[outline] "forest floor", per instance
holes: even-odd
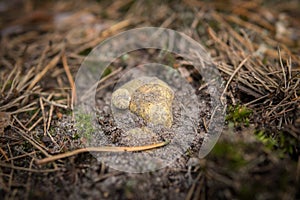
[[[0,2],[0,27],[1,35],[0,58],[0,199],[203,199],[300,199],[300,25],[300,4],[298,0],[284,1],[198,1],[194,0],[172,1],[136,1],[132,0],[116,1],[31,1],[12,0]],[[86,139],[80,132],[74,120],[74,104],[76,97],[74,90],[74,83],[77,72],[88,53],[101,42],[119,33],[139,27],[159,27],[172,29],[184,33],[203,45],[211,57],[214,65],[219,71],[224,81],[222,96],[227,102],[226,115],[221,136],[211,152],[204,158],[199,158],[198,152],[203,138],[201,134],[208,132],[212,109],[200,107],[199,123],[197,128],[198,140],[171,164],[161,169],[143,173],[129,173],[114,169],[104,162],[98,161],[90,152],[76,153],[76,149],[83,149]],[[137,65],[151,61],[171,66],[197,91],[196,96],[208,104],[210,98],[204,81],[193,65],[180,57],[155,50],[148,49],[130,53],[113,61],[103,75],[105,80],[99,85],[97,122],[106,136],[116,145],[123,139],[107,106],[115,83],[126,70],[133,68]],[[45,164],[39,163],[44,158],[53,159]],[[65,156],[72,151],[73,156]],[[54,155],[62,155],[56,159]]]

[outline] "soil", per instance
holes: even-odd
[[[298,1],[196,1],[192,0],[176,1],[136,1],[132,0],[118,1],[31,1],[12,0],[8,2],[0,2],[0,27],[1,35],[0,58],[0,199],[216,199],[300,199],[300,152],[300,88],[300,28],[300,5]],[[95,106],[85,105],[86,113],[77,112],[76,106],[80,99],[75,93],[74,81],[81,65],[93,48],[106,39],[129,29],[149,26],[168,28],[184,33],[203,45],[212,58],[212,62],[223,79],[220,91],[212,91],[209,85],[214,83],[214,79],[206,80],[196,68],[197,63],[191,63],[183,57],[157,49],[142,49],[128,53],[112,61],[104,72],[96,89]],[[173,127],[153,126],[131,112],[123,113],[111,109],[111,97],[113,92],[127,82],[142,75],[154,76],[166,82],[174,91],[175,97],[172,105]],[[139,152],[95,152],[75,153],[70,156],[64,155],[88,147],[134,147],[169,141],[165,146]],[[209,134],[220,131],[221,136],[211,152],[203,158],[199,152]],[[223,110],[226,116],[225,121],[214,108],[212,92],[221,95],[220,101],[227,105]],[[56,154],[65,156],[42,165],[37,162],[44,158],[53,158]]]

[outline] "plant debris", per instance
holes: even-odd
[[[4,199],[80,199],[84,198],[103,199],[299,199],[300,161],[300,97],[300,20],[300,3],[296,0],[282,1],[197,1],[193,0],[173,1],[151,1],[120,0],[111,2],[101,1],[42,1],[31,0],[0,2],[0,156],[0,196]],[[209,126],[211,113],[207,85],[192,64],[177,55],[169,55],[157,50],[148,49],[123,56],[113,62],[98,85],[99,98],[102,105],[98,122],[113,143],[118,144],[123,133],[118,130],[106,104],[107,99],[103,94],[115,84],[119,75],[137,63],[144,63],[151,59],[175,68],[197,91],[197,97],[203,100],[195,140],[185,152],[167,167],[153,172],[137,174],[119,172],[97,161],[88,151],[103,148],[89,149],[84,147],[88,139],[79,134],[85,127],[76,127],[74,121],[76,117],[73,113],[77,97],[74,82],[75,75],[86,55],[101,42],[118,33],[134,28],[147,26],[170,28],[184,33],[205,46],[225,81],[222,96],[228,103],[226,127],[222,137],[213,150],[206,158],[200,160],[197,156],[203,137]],[[165,146],[166,141],[150,147]],[[229,123],[233,123],[238,128],[232,129]],[[45,166],[37,163],[50,161]],[[85,116],[79,116],[81,120],[86,120]],[[85,124],[89,135],[89,124]],[[134,151],[136,147],[127,147]]]

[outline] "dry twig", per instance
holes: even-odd
[[[162,147],[168,144],[170,142],[162,142],[160,143],[142,146],[130,147],[91,147],[83,148],[68,152],[56,155],[46,158],[40,160],[36,160],[36,163],[39,164],[43,164],[51,162],[64,158],[76,155],[81,153],[90,152],[129,152],[144,151],[156,148]]]

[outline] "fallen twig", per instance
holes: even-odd
[[[143,151],[152,149],[162,147],[170,143],[168,142],[170,141],[165,141],[167,142],[163,142],[149,145],[132,147],[114,147],[110,146],[100,147],[89,147],[85,148],[77,149],[73,151],[68,152],[52,156],[40,160],[36,160],[36,163],[40,165],[55,161],[59,159],[60,159],[76,155],[81,153],[90,152],[130,152]]]

